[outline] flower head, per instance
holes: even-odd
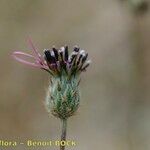
[[[78,75],[82,72],[86,70],[90,63],[90,60],[87,60],[88,56],[88,53],[81,49],[77,46],[74,47],[70,55],[68,51],[68,46],[61,47],[60,49],[56,49],[55,47],[52,47],[52,49],[45,49],[42,57],[33,44],[31,40],[29,38],[29,43],[32,49],[32,55],[18,51],[13,52],[13,57],[18,61],[22,63],[33,67],[38,68],[45,70],[50,73],[51,77],[50,82],[51,83],[49,87],[48,92],[46,99],[45,104],[47,111],[52,113],[53,115],[62,119],[65,119],[71,116],[75,113],[78,108],[80,99],[80,93],[78,88],[79,82],[80,81],[78,77]],[[33,59],[33,62],[27,60],[28,58]]]
[[[90,63],[89,59],[87,62],[88,52],[87,54],[84,50],[80,50],[80,48],[76,46],[74,47],[73,51],[69,56],[68,47],[69,46],[65,46],[58,49],[57,50],[54,46],[51,50],[47,49],[44,50],[44,57],[48,66],[51,71],[53,75],[60,76],[64,74],[71,76],[74,75],[81,73],[83,70],[84,72],[89,65]]]
[[[72,76],[78,74],[82,73],[81,72],[86,70],[86,69],[89,65],[91,61],[86,59],[89,57],[88,56],[88,52],[87,54],[84,50],[82,50],[77,46],[74,47],[73,51],[69,56],[68,47],[68,46],[61,47],[60,49],[56,49],[55,47],[52,47],[52,49],[46,49],[44,50],[44,54],[42,57],[41,55],[33,44],[31,40],[29,38],[29,43],[32,49],[32,55],[19,51],[17,51],[13,52],[12,56],[18,61],[24,64],[37,68],[43,69],[47,71],[53,76],[60,76],[66,74],[64,75]],[[33,59],[33,62],[27,60],[28,58]]]

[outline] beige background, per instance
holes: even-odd
[[[27,139],[44,140],[53,139],[58,139],[60,135],[60,121],[52,116],[48,116],[43,104],[49,79],[49,75],[45,72],[25,66],[17,62],[10,57],[11,53],[15,50],[22,50],[30,53],[26,40],[29,35],[34,41],[42,54],[44,48],[49,48],[54,44],[57,48],[67,43],[71,48],[76,44],[89,52],[92,63],[87,72],[82,74],[82,81],[80,85],[82,93],[81,106],[77,114],[69,119],[68,124],[68,138],[77,141],[77,146],[67,149],[86,150],[96,149],[99,150],[150,150],[150,96],[149,92],[150,88],[150,58],[150,12],[138,16],[134,15],[131,9],[124,2],[117,0],[37,0],[0,0],[0,66],[1,64],[0,75],[0,139],[24,141]],[[17,146],[16,150],[22,150],[27,149],[27,146]],[[51,147],[49,148],[37,148],[40,149],[60,149],[57,147]]]

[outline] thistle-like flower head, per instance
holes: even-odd
[[[37,49],[33,44],[31,40],[29,38],[29,43],[32,49],[32,55],[19,51],[17,51],[13,52],[12,56],[18,61],[27,65],[45,70],[49,72],[53,77],[58,77],[64,75],[66,75],[70,77],[72,76],[79,75],[81,72],[86,70],[86,69],[89,65],[91,61],[89,60],[87,60],[89,54],[84,51],[86,50],[82,50],[77,46],[74,47],[73,50],[69,56],[68,47],[68,46],[61,47],[60,49],[55,49],[57,48],[53,47],[50,49],[45,49],[42,57],[40,53],[39,53]],[[25,58],[30,58],[34,60],[33,62],[25,60],[27,59]]]
[[[62,119],[65,119],[73,115],[76,111],[79,105],[80,97],[78,86],[79,84],[79,77],[80,73],[86,70],[90,63],[90,60],[87,60],[88,56],[88,53],[81,49],[77,46],[74,47],[70,55],[68,51],[68,46],[61,47],[60,49],[55,49],[57,48],[53,47],[50,49],[45,49],[42,57],[33,44],[31,40],[29,38],[29,42],[31,46],[32,50],[32,55],[18,51],[15,51],[12,56],[18,61],[27,65],[45,70],[50,73],[51,77],[50,82],[51,83],[48,90],[48,94],[47,95],[45,104],[48,111],[48,112],[52,112],[53,115],[58,117]],[[27,57],[28,58],[35,60],[33,62],[29,61],[27,61]]]
[[[68,47],[69,46],[65,46],[58,49],[57,50],[54,46],[51,50],[47,49],[44,50],[44,57],[50,70],[52,75],[55,76],[59,76],[66,75],[71,77],[81,73],[81,72],[86,70],[86,69],[89,65],[90,64],[90,60],[87,60],[88,54],[84,50],[80,50],[80,48],[76,46],[74,47],[73,51],[69,56]]]

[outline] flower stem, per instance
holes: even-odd
[[[66,137],[67,125],[67,119],[63,119],[61,120],[62,122],[62,130],[61,137],[61,141],[65,142],[66,141]],[[65,150],[65,143],[62,144],[64,145],[60,145],[60,150]]]

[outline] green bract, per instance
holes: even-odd
[[[76,76],[69,79],[67,76],[60,76],[62,77],[51,78],[51,83],[49,87],[48,92],[46,99],[46,106],[49,113],[50,111],[53,115],[62,119],[65,119],[71,116],[75,113],[78,108],[80,99],[80,96],[78,87],[79,81]]]

